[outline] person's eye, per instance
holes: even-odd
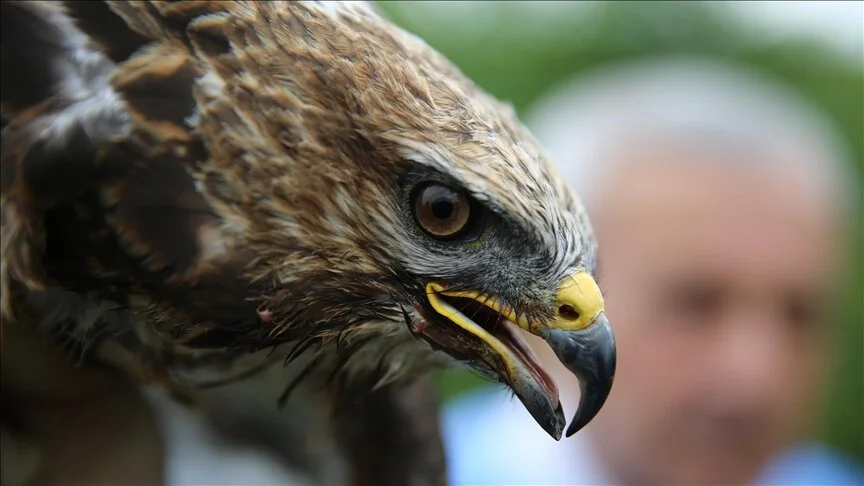
[[[817,298],[813,296],[806,296],[792,295],[783,300],[782,304],[783,321],[788,323],[796,329],[806,332],[817,332],[824,327],[824,325],[828,318],[827,306],[824,299]]]
[[[670,314],[675,317],[677,322],[686,324],[690,326],[702,326],[711,321],[721,313],[725,298],[724,292],[716,286],[703,283],[692,282],[682,283],[666,288],[667,306]]]

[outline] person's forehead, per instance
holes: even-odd
[[[754,151],[715,150],[667,142],[623,144],[607,154],[611,168],[598,183],[604,188],[594,205],[602,214],[610,207],[647,210],[649,204],[668,204],[667,211],[686,213],[699,208],[743,215],[771,211],[777,216],[785,210],[807,217],[830,219],[836,209],[831,205],[830,187],[818,179],[818,162],[808,161],[803,163],[793,151],[772,150]]]
[[[654,146],[637,145],[618,151],[617,157],[630,158],[626,163],[617,163],[618,169],[604,180],[601,193],[592,209],[601,246],[619,246],[637,237],[641,248],[653,245],[675,251],[697,246],[704,250],[731,253],[749,251],[755,254],[771,252],[772,247],[783,245],[771,256],[781,258],[780,250],[788,250],[786,258],[797,258],[801,252],[817,253],[830,244],[836,229],[835,211],[823,188],[797,173],[784,171],[782,161],[709,160],[713,157],[780,157],[780,154],[753,154],[707,153],[676,146],[659,144]]]

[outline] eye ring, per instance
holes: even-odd
[[[463,191],[457,190],[440,183],[434,182],[419,185],[412,193],[412,204],[414,219],[424,232],[435,239],[444,240],[470,240],[476,238],[476,222],[478,218],[479,209],[474,200]]]

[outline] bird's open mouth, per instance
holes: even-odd
[[[555,398],[556,406],[558,399],[558,390],[553,380],[543,368],[530,346],[521,335],[524,331],[517,325],[498,311],[491,307],[493,300],[479,296],[475,298],[449,295],[443,291],[430,298],[434,314],[444,323],[455,324],[461,329],[467,331],[484,343],[487,348],[486,364],[496,370],[505,371],[508,375],[503,377],[510,383],[516,376],[509,376],[512,371],[506,363],[495,363],[494,361],[508,361],[505,357],[508,352],[513,354],[515,364],[521,365],[547,396]],[[463,324],[467,322],[472,324],[467,330]],[[488,351],[493,351],[492,356],[488,356]],[[464,323],[454,322],[453,318]],[[481,329],[486,332],[473,332]]]
[[[561,437],[565,423],[556,385],[522,336],[521,332],[531,332],[543,338],[566,367],[576,374],[583,386],[579,409],[566,435],[571,435],[588,423],[603,404],[610,388],[615,365],[614,340],[602,309],[602,299],[592,299],[595,287],[587,287],[585,279],[577,275],[578,298],[574,298],[573,284],[561,285],[559,309],[567,309],[568,315],[562,311],[547,323],[530,323],[512,309],[506,308],[496,297],[472,291],[454,291],[434,282],[426,285],[426,302],[418,308],[426,321],[414,327],[414,332],[421,335],[435,347],[458,359],[496,374],[509,385],[541,427],[557,440]]]
[[[538,423],[553,437],[559,438],[566,422],[559,399],[558,390],[550,376],[545,372],[526,341],[519,335],[522,331],[517,323],[520,319],[527,328],[527,323],[514,312],[504,309],[497,298],[469,291],[448,291],[441,284],[429,283],[426,289],[426,295],[429,306],[423,314],[428,322],[420,331],[426,338],[453,356],[488,369],[509,385]]]

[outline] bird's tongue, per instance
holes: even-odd
[[[523,330],[514,323],[506,319],[502,319],[501,324],[494,330],[493,335],[504,343],[524,365],[534,379],[545,394],[553,401],[552,406],[557,409],[560,406],[558,389],[554,381],[551,377],[543,368],[538,358],[528,343],[522,336]]]
[[[523,330],[514,323],[506,319],[502,319],[491,334],[507,347],[511,354],[514,361],[518,361],[518,365],[511,369],[511,387],[525,407],[540,426],[556,440],[560,440],[566,422],[560,401],[558,389],[554,381],[541,365],[539,360],[528,343],[523,337]]]

